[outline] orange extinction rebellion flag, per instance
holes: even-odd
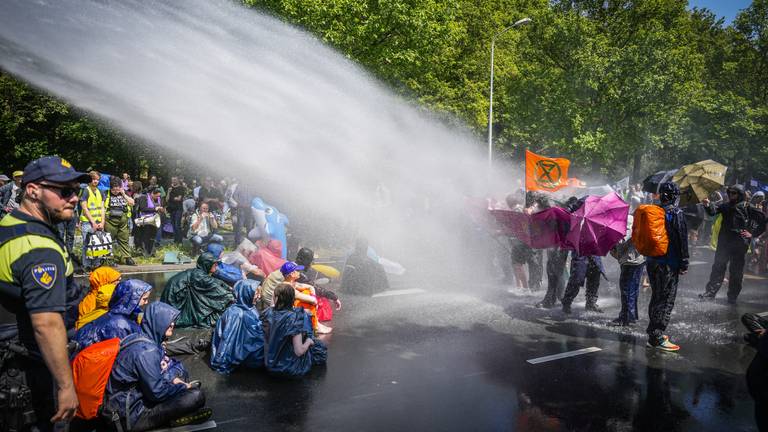
[[[533,191],[546,191],[553,192],[567,186],[568,172],[570,161],[564,158],[550,158],[538,155],[530,151],[526,150],[526,190]]]

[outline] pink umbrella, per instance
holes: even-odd
[[[514,236],[524,243],[533,248],[542,248],[559,247],[564,241],[570,217],[566,211],[560,208],[552,208],[530,215],[515,211],[503,209],[494,209],[490,211],[498,223],[503,234]]]
[[[630,207],[615,192],[601,197],[589,196],[585,201],[584,205],[571,214],[571,229],[565,239],[565,247],[573,249],[581,255],[597,255],[604,256],[625,236],[627,228],[627,219]]]

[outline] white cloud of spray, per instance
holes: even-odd
[[[305,214],[344,215],[342,219],[354,220],[362,233],[371,237],[372,245],[387,240],[387,255],[402,262],[417,243],[442,252],[462,249],[456,229],[449,221],[457,219],[465,195],[478,195],[489,185],[483,146],[462,129],[445,125],[425,111],[395,96],[363,70],[306,33],[270,17],[223,0],[163,2],[58,0],[54,1],[3,0],[0,4],[0,67],[129,132],[186,155],[219,174],[251,178],[269,188],[264,194],[279,208],[303,209]],[[427,221],[409,221],[407,207],[418,207],[426,198],[440,206]],[[372,208],[374,189],[382,181],[391,191],[395,205],[386,210]],[[511,175],[494,180],[496,189],[515,184]],[[288,214],[296,221],[303,214]],[[444,258],[441,265],[454,266]]]

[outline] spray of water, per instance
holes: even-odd
[[[427,112],[397,97],[357,66],[306,33],[273,18],[224,0],[167,2],[58,0],[54,1],[4,0],[0,5],[0,67],[126,131],[195,159],[213,172],[248,178],[278,208],[290,208],[292,219],[322,215],[346,221],[381,247],[394,259],[408,262],[407,253],[422,245],[433,251],[463,250],[451,221],[462,218],[464,197],[480,195],[488,186],[489,176],[481,144],[462,128],[446,125]],[[384,185],[391,192],[392,206],[375,206],[377,185]],[[492,182],[502,189],[515,184],[511,171],[507,175]],[[433,217],[425,220],[415,218],[428,201]],[[438,260],[452,268],[459,257]]]

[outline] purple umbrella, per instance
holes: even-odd
[[[531,215],[520,212],[503,209],[494,209],[490,211],[498,223],[502,234],[514,236],[527,245],[537,249],[544,248],[559,247],[565,239],[566,232],[570,217],[566,211],[560,208],[550,208]]]
[[[565,240],[565,247],[572,249],[581,255],[595,255],[604,256],[625,236],[627,228],[627,220],[630,207],[615,192],[601,197],[589,196],[585,201],[584,205],[571,214],[571,229]]]

